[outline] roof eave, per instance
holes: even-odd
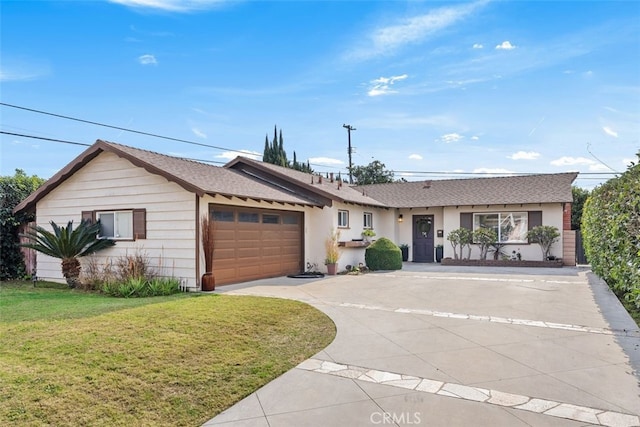
[[[71,176],[86,165],[100,154],[104,152],[110,152],[122,158],[126,159],[136,166],[140,167],[153,174],[162,176],[168,180],[176,183],[186,190],[201,196],[205,194],[204,190],[165,171],[141,160],[117,148],[117,147],[102,140],[99,140],[84,151],[62,169],[45,182],[41,187],[25,199],[14,208],[13,212],[16,213],[23,211],[35,212],[36,203],[56,188]]]

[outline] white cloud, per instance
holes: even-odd
[[[421,160],[424,158],[421,155],[417,154],[412,154],[407,158],[414,160]]]
[[[220,154],[215,157],[219,158],[231,160],[239,156],[245,157],[256,160],[260,159],[262,156],[262,154],[257,152],[243,149],[236,151],[227,151]]]
[[[420,43],[442,30],[455,24],[469,16],[477,9],[488,2],[484,0],[473,3],[435,9],[426,14],[407,18],[396,24],[375,29],[370,35],[365,36],[368,44],[351,52],[347,55],[353,59],[365,60],[376,56],[390,54],[407,45]]]
[[[154,55],[148,54],[144,54],[146,55],[141,55],[138,59],[139,63],[143,65],[157,65],[158,63]]]
[[[186,12],[209,9],[225,3],[225,0],[108,0],[112,3],[120,4],[128,7],[139,8],[147,8],[158,9],[175,12]]]
[[[480,139],[479,136],[472,136],[471,139],[475,141],[479,140]]]
[[[342,160],[325,157],[313,157],[315,158],[310,158],[309,161],[311,163],[330,166],[337,165],[343,165],[344,163]]]
[[[36,80],[51,74],[51,66],[46,62],[38,59],[19,57],[20,58],[4,57],[8,55],[3,55],[2,62],[0,65],[0,82],[13,81],[29,81]]]
[[[483,49],[484,47],[483,45],[479,43],[475,43],[474,45],[473,43],[473,49]]]
[[[586,165],[592,165],[595,163],[593,160],[582,157],[571,157],[565,156],[558,159],[551,161],[550,164],[554,166],[565,166]]]
[[[492,174],[511,174],[516,172],[509,170],[501,168],[489,168],[483,167],[481,168],[477,168],[473,170],[473,173]]]
[[[540,157],[540,153],[531,151],[527,152],[523,151],[519,151],[507,157],[513,160],[534,160]]]
[[[207,135],[203,132],[197,128],[193,127],[191,130],[194,134],[200,138],[206,139],[207,137]]]
[[[605,133],[613,137],[618,137],[618,133],[611,129],[610,127],[604,126],[602,129]]]
[[[593,164],[589,165],[589,171],[596,172],[608,172],[612,170],[611,168],[610,168],[606,165],[600,163],[596,163],[594,162]]]
[[[516,48],[516,46],[511,44],[510,41],[505,41],[498,45],[497,45],[495,49],[500,50],[512,50]]]
[[[463,139],[465,137],[461,135],[456,133],[449,133],[451,134],[446,134],[441,136],[437,141],[448,143],[457,142]]]
[[[388,77],[381,77],[370,82],[370,87],[367,93],[370,96],[375,96],[384,95],[398,92],[391,89],[391,85],[392,86],[398,81],[405,80],[408,76],[406,73],[401,75]]]

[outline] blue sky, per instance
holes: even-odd
[[[227,1],[221,0],[1,1],[0,84],[3,103],[224,148],[218,149],[185,144],[59,118],[0,105],[1,131],[90,144],[102,139],[184,157],[224,162],[238,154],[225,148],[261,155],[266,135],[272,138],[274,124],[281,128],[289,158],[308,159],[317,171],[345,172],[348,164],[346,123],[352,126],[353,164],[363,166],[376,159],[408,180],[455,177],[462,172],[584,172],[575,184],[588,189],[611,176],[586,174],[625,170],[640,148],[640,1],[487,1],[465,2],[406,1]],[[1,134],[1,175],[12,175],[15,167],[47,179],[81,152],[85,147]]]

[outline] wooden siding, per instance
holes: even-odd
[[[127,254],[132,255],[138,251],[148,257],[152,266],[160,270],[160,274],[182,278],[186,285],[195,289],[197,285],[195,266],[195,195],[160,176],[152,174],[111,153],[102,153],[73,175],[40,201],[37,206],[37,224],[50,229],[49,221],[65,225],[70,219],[79,224],[82,211],[118,209],[146,209],[146,238],[133,241],[118,241],[116,246],[94,255],[101,265]],[[39,254],[37,276],[43,279],[63,280],[60,270],[61,261]]]

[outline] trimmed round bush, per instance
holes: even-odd
[[[365,260],[367,267],[371,270],[398,270],[402,268],[402,254],[400,248],[387,238],[379,238],[365,250]]]

